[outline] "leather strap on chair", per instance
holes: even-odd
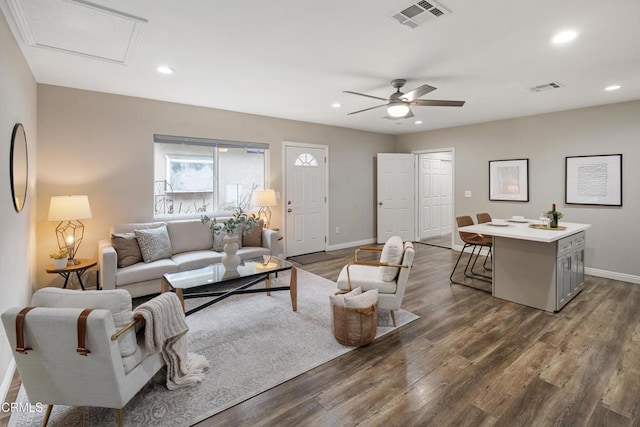
[[[87,308],[82,311],[78,318],[77,325],[77,333],[78,343],[76,351],[83,356],[87,356],[91,351],[86,348],[86,344],[85,340],[86,336],[86,325],[87,319],[89,315],[93,310],[92,308]]]
[[[32,350],[32,347],[25,347],[24,334],[24,323],[26,315],[31,310],[36,307],[24,307],[18,314],[16,318],[16,352],[23,354],[27,354],[27,350]]]

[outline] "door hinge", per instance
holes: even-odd
[[[327,196],[324,197],[324,202],[327,203]]]
[[[325,235],[324,240],[325,244],[327,242],[327,238]]]

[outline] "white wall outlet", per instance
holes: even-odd
[[[340,233],[340,228],[338,227],[335,228],[335,233],[338,234]]]
[[[467,198],[471,198],[472,196],[472,191],[467,190],[465,191],[464,192],[464,197]]]

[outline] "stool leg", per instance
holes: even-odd
[[[51,405],[47,405],[47,409],[45,415],[45,416],[42,422],[42,427],[46,427],[47,424],[49,419],[54,405],[50,404]]]

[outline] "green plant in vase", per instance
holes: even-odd
[[[50,258],[54,261],[54,267],[56,270],[60,270],[64,269],[67,265],[68,260],[67,259],[69,254],[68,249],[64,248],[50,254]]]
[[[550,228],[558,228],[558,223],[559,219],[563,218],[563,214],[559,211],[556,210],[556,204],[554,203],[552,204],[552,208],[551,210],[546,212],[547,215],[550,215],[551,220],[550,223]]]
[[[201,222],[208,227],[214,235],[219,232],[225,232],[223,239],[224,243],[222,262],[226,270],[231,271],[236,270],[241,261],[237,254],[238,246],[238,240],[242,235],[247,233],[259,224],[259,218],[253,214],[249,215],[240,208],[238,208],[231,218],[219,223],[216,218],[211,218],[206,215],[201,216]]]

